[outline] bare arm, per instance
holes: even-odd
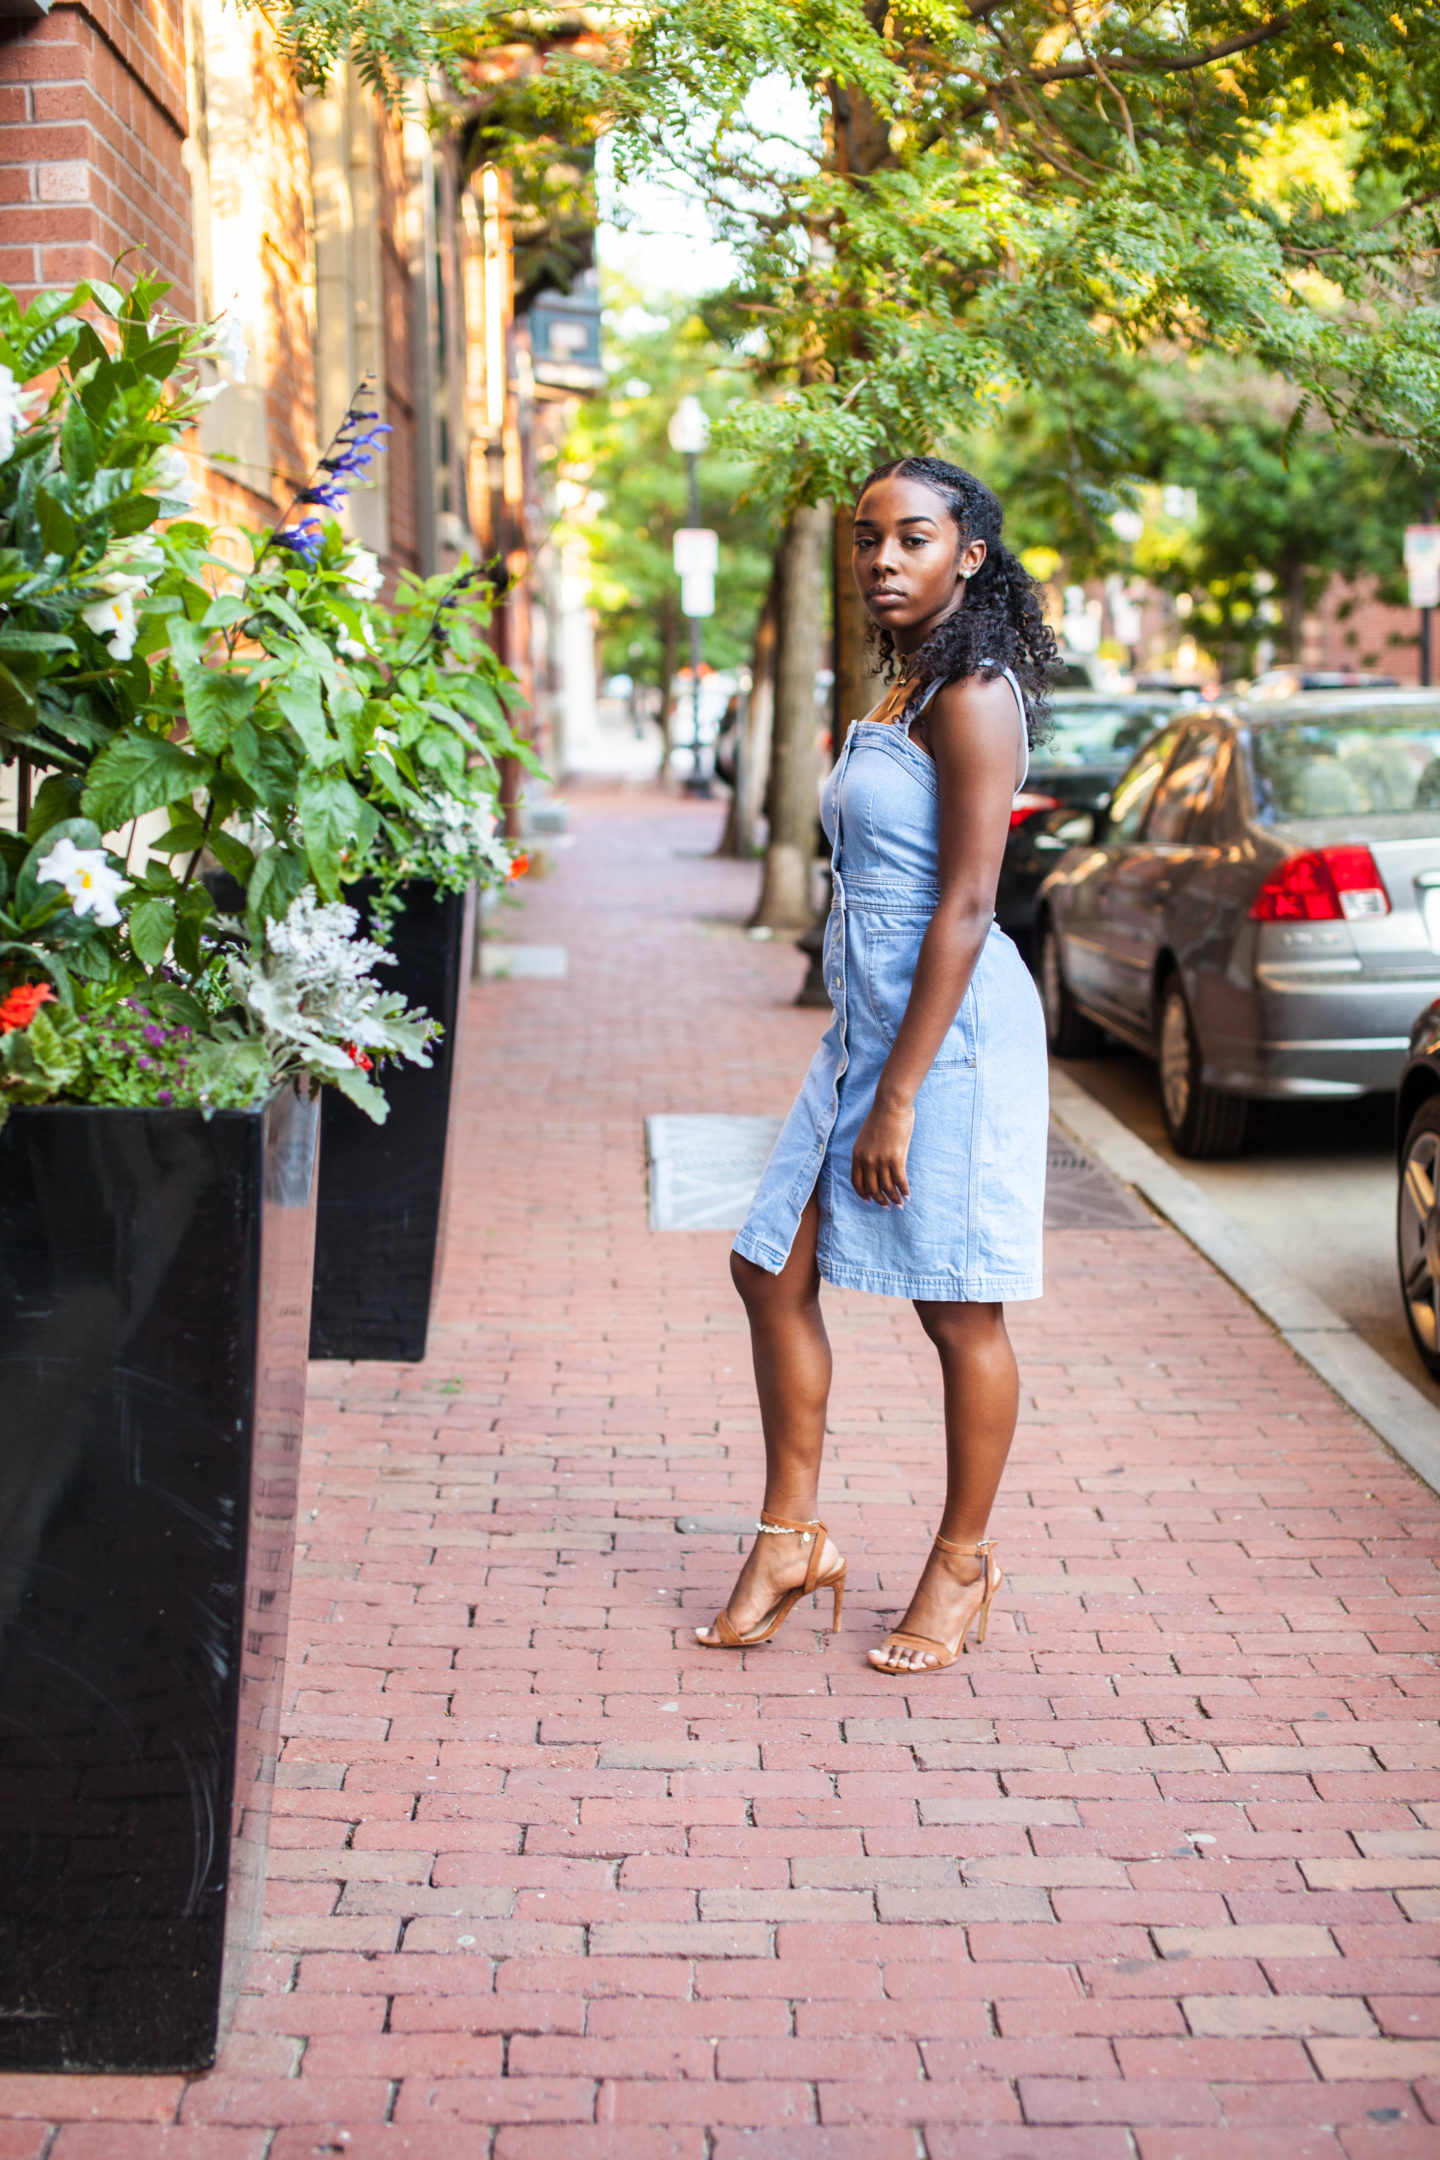
[[[902,1205],[908,1194],[906,1160],[914,1122],[914,1102],[964,998],[991,924],[1017,775],[1017,703],[1008,681],[951,683],[936,694],[925,716],[940,800],[939,901],[923,940],[906,1011],[878,1084],[875,1100],[853,1150],[851,1177],[855,1192],[882,1205]]]

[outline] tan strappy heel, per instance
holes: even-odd
[[[705,1642],[704,1631],[697,1630],[697,1638],[704,1647],[741,1648],[755,1646],[772,1638],[799,1599],[828,1588],[833,1591],[832,1632],[840,1629],[847,1562],[841,1559],[838,1567],[823,1575],[819,1572],[827,1535],[823,1522],[794,1522],[763,1512],[756,1528],[760,1534],[798,1533],[811,1549],[804,1583],[786,1591],[752,1631],[741,1635],[730,1620],[727,1608],[718,1615],[711,1632],[720,1638],[718,1642]]]
[[[933,1543],[943,1551],[958,1555],[971,1555],[983,1558],[983,1598],[966,1620],[960,1638],[953,1645],[902,1630],[890,1632],[880,1647],[882,1651],[893,1645],[907,1649],[918,1649],[933,1655],[935,1662],[929,1665],[901,1667],[871,1666],[876,1670],[902,1677],[941,1670],[954,1662],[967,1647],[966,1637],[978,1618],[977,1642],[983,1645],[986,1639],[991,1604],[1003,1578],[991,1558],[994,1540],[983,1539],[971,1544],[959,1544],[937,1535]]]

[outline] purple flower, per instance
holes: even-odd
[[[277,530],[273,536],[275,544],[284,547],[295,554],[310,567],[314,567],[323,549],[324,539],[323,528],[315,519],[306,519],[297,526]]]
[[[331,509],[339,509],[348,496],[348,490],[334,481],[318,483],[300,491],[295,499],[301,503],[318,505]]]
[[[167,1031],[153,1022],[142,1028],[143,1039],[153,1047],[163,1047],[167,1039]]]
[[[153,1069],[155,1061],[142,1054],[138,1054],[138,1063],[140,1068],[147,1071]]]
[[[172,1092],[168,1089],[161,1089],[157,1095],[157,1104],[162,1107],[171,1107],[173,1100]]]

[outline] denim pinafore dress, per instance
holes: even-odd
[[[773,1275],[783,1268],[811,1191],[819,1201],[818,1268],[836,1286],[922,1300],[992,1302],[1040,1297],[1048,1105],[1047,1053],[1041,1005],[1031,977],[1012,940],[992,924],[961,1007],[918,1094],[907,1171],[910,1195],[903,1209],[862,1201],[850,1182],[852,1152],[908,1003],[922,940],[938,901],[939,797],[933,762],[910,738],[910,728],[941,685],[937,680],[894,723],[862,720],[852,727],[822,796],[821,819],[832,846],[833,900],[824,937],[825,978],[835,1012],[779,1136],[734,1249]],[[1020,684],[1006,671],[1018,704],[1024,730]]]

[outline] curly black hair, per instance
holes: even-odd
[[[975,476],[937,457],[915,456],[892,461],[870,473],[859,493],[889,476],[918,480],[939,494],[956,526],[962,545],[979,538],[986,543],[986,558],[967,585],[963,605],[947,614],[915,652],[899,660],[900,681],[946,681],[978,675],[989,681],[1009,667],[1023,686],[1031,747],[1044,737],[1057,651],[1055,636],[1044,620],[1037,584],[1002,540],[1003,513],[997,496]],[[877,646],[886,680],[896,676],[896,652],[891,631],[872,623],[868,638]]]

